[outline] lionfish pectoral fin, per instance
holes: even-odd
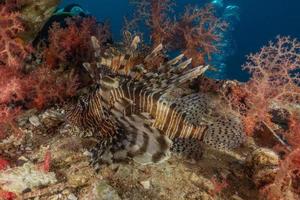
[[[184,71],[180,76],[176,76],[171,78],[171,82],[169,84],[169,88],[172,88],[177,87],[189,81],[191,81],[197,78],[205,73],[209,67],[210,66],[200,66]],[[182,67],[180,64],[179,65],[179,67]]]
[[[102,76],[102,74],[101,74],[99,69],[97,67],[93,66],[89,63],[86,62],[82,64],[83,67],[86,71],[90,77],[92,81],[93,81],[98,84],[100,83],[99,81],[101,80]]]
[[[121,142],[124,146],[124,149],[121,149],[117,152],[115,152],[115,156],[124,155],[124,150],[126,153],[126,157],[130,158],[136,162],[144,165],[145,164],[158,163],[162,162],[166,160],[170,157],[170,150],[172,143],[170,139],[164,135],[157,129],[155,127],[151,127],[147,122],[146,115],[133,114],[129,116],[122,116],[117,120],[125,135]]]
[[[121,98],[117,100],[119,101],[114,102],[113,107],[115,108],[112,111],[114,112],[116,117],[118,118],[122,116],[128,116],[136,112],[135,107],[135,105],[133,101],[127,98]]]

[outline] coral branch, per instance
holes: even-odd
[[[251,106],[247,116],[258,122],[264,121],[272,127],[271,118],[270,113],[269,115],[270,108],[274,103],[282,106],[290,104],[300,104],[300,86],[299,88],[300,81],[299,74],[297,74],[300,69],[300,44],[297,40],[293,40],[288,37],[278,37],[276,43],[270,42],[268,46],[263,47],[259,53],[248,55],[248,62],[242,67],[252,74],[250,81],[245,85],[245,89],[248,94],[248,102]]]
[[[173,16],[178,18],[178,20],[171,20],[167,17],[174,4],[173,0],[162,0],[164,1],[155,0],[147,1],[145,0],[139,1],[132,1],[137,4],[137,12],[134,21],[139,21],[136,19],[145,19],[145,24],[149,26],[151,35],[152,47],[154,48],[161,43],[170,51],[181,51],[188,57],[194,58],[192,63],[194,66],[203,64],[211,58],[211,54],[218,51],[217,44],[221,40],[222,32],[224,32],[227,26],[226,23],[215,16],[213,6],[208,5],[203,8],[199,9],[188,5],[183,16]]]
[[[193,58],[193,64],[198,65],[205,64],[205,59],[211,59],[211,54],[218,51],[216,43],[220,41],[221,37],[221,33],[226,29],[227,25],[225,22],[217,18],[214,14],[213,6],[209,5],[201,9],[197,10],[189,6],[188,6],[183,16],[180,21],[176,24],[174,28],[173,35],[170,45],[174,50],[181,49],[186,56]]]
[[[92,45],[90,41],[91,36],[95,36],[102,45],[110,39],[110,35],[109,28],[107,24],[98,24],[94,18],[73,18],[67,20],[67,28],[60,27],[59,23],[54,23],[51,28],[49,32],[49,47],[45,51],[45,57],[47,64],[54,67],[58,67],[58,63],[63,64],[71,64],[75,66],[80,65],[84,62],[88,61],[90,62],[94,57]],[[100,47],[103,48],[103,46]]]
[[[23,59],[27,56],[29,48],[22,42],[22,40],[17,37],[18,33],[22,32],[23,31],[23,27],[21,22],[19,13],[9,11],[8,7],[4,4],[0,4],[0,28],[1,26],[0,33],[0,67],[3,66],[19,68],[22,63]]]

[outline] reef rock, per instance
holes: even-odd
[[[113,188],[113,187],[109,185],[104,181],[99,181],[101,182],[96,183],[93,190],[94,195],[94,199],[111,200],[121,200],[121,199],[117,193]]]
[[[37,166],[30,163],[26,163],[22,166],[18,167],[9,169],[4,171],[0,173],[0,186],[5,190],[17,193],[21,193],[27,189],[32,189],[35,187],[44,186],[49,184],[53,184],[57,182],[55,175],[53,172],[45,172],[39,169],[38,168]]]
[[[266,184],[273,182],[276,174],[278,170],[279,162],[279,157],[275,152],[270,149],[264,148],[258,148],[249,154],[246,159],[246,166],[248,171],[247,172],[249,176],[258,188],[259,187],[263,186]]]
[[[25,28],[25,32],[21,35],[22,39],[28,42],[32,40],[41,29],[45,23],[51,16],[60,2],[60,0],[38,0],[40,1],[32,0],[27,0],[27,1],[23,3],[20,10],[21,16],[24,22]]]

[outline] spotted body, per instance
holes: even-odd
[[[162,49],[161,44],[145,57],[141,65],[132,65],[128,64],[131,59],[137,45],[132,44],[131,50],[122,56],[118,55],[104,58],[99,56],[99,62],[97,68],[105,68],[111,71],[110,75],[102,76],[99,83],[100,87],[88,97],[83,110],[81,102],[68,113],[68,120],[82,127],[97,129],[101,138],[99,144],[92,152],[94,163],[103,162],[104,158],[130,157],[142,163],[160,162],[169,157],[169,150],[186,155],[188,157],[199,157],[199,150],[203,144],[219,149],[228,149],[237,147],[245,140],[241,122],[238,116],[229,110],[226,105],[212,95],[200,93],[186,86],[206,71],[209,66],[190,67],[191,59],[183,60],[184,56],[180,55],[172,60],[160,64],[155,71],[148,72],[144,69],[143,65],[156,57]],[[93,75],[92,65],[86,63],[85,68]],[[97,52],[98,44],[94,40],[94,46]]]

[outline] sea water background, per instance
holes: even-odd
[[[252,52],[257,52],[263,45],[267,44],[269,40],[274,40],[277,35],[289,35],[298,38],[300,41],[300,0],[218,0],[177,0],[176,2],[177,6],[176,11],[182,10],[185,4],[189,4],[201,6],[206,3],[214,1],[218,3],[223,3],[223,6],[233,5],[239,7],[239,20],[236,21],[230,34],[232,39],[231,43],[231,47],[233,51],[232,55],[225,57],[224,62],[226,66],[226,70],[224,72],[224,77],[230,79],[247,80],[249,76],[245,71],[242,71],[241,66],[246,60],[246,55]],[[133,11],[133,7],[129,4],[127,0],[62,0],[61,7],[71,3],[77,3],[87,10],[100,21],[107,20],[110,22],[114,40],[119,40],[123,23],[124,16],[130,17]]]

